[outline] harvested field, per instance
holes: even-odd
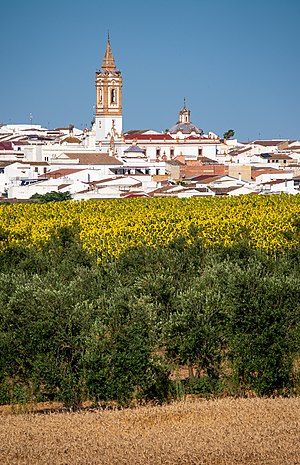
[[[265,399],[258,398],[240,399],[225,398],[216,400],[201,400],[180,402],[161,407],[145,407],[112,411],[88,411],[77,413],[25,414],[1,414],[0,435],[0,464],[57,465],[90,465],[94,464],[113,465],[182,465],[234,465],[296,465],[300,464],[300,398],[287,398]]]

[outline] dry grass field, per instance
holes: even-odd
[[[136,409],[88,411],[78,413],[22,414],[1,414],[0,433],[0,465],[28,464],[33,465],[91,465],[95,464],[112,465],[177,465],[181,464],[196,465],[296,465],[300,464],[300,398],[287,398],[265,399],[256,398],[244,399],[225,398],[217,400],[201,400],[180,402],[161,407],[141,407]]]

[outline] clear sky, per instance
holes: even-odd
[[[150,1],[136,0],[51,0],[2,1],[0,34],[1,44],[0,102],[0,123],[29,123],[30,112],[34,123],[53,128],[73,124],[77,127],[89,126],[93,117],[95,97],[95,70],[101,66],[106,46],[108,29],[116,64],[123,74],[123,129],[165,129],[176,123],[184,96],[191,111],[191,121],[206,131],[213,131],[220,135],[230,128],[234,129],[239,140],[251,140],[257,138],[300,138],[300,0],[154,0]]]

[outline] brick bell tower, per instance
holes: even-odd
[[[96,143],[107,142],[113,133],[115,138],[120,138],[122,133],[122,77],[121,72],[117,70],[111,48],[110,39],[108,35],[107,45],[101,69],[96,71],[96,102],[95,115],[96,137]]]

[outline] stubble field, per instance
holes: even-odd
[[[288,398],[264,399],[260,398],[240,399],[225,398],[216,400],[203,400],[179,402],[161,407],[147,407],[110,411],[88,411],[77,413],[25,414],[2,414],[0,425],[0,464],[5,465],[23,464],[38,465],[91,465],[95,464],[108,465],[182,465],[234,465],[296,465],[300,464],[300,398]]]

